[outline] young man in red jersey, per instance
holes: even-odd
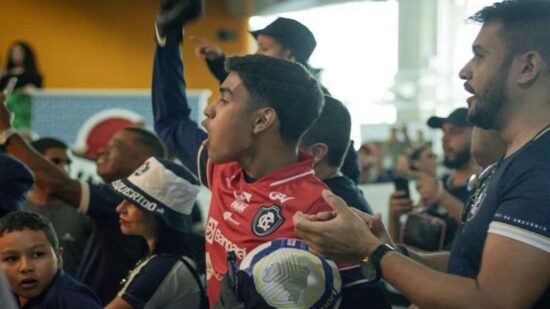
[[[313,173],[314,158],[298,150],[300,137],[319,115],[323,105],[323,96],[318,83],[302,66],[288,61],[261,55],[228,58],[227,66],[229,75],[220,88],[220,97],[204,110],[206,118],[203,122],[208,134],[203,131],[190,119],[181,56],[182,29],[185,22],[189,20],[193,10],[199,11],[200,1],[188,1],[188,8],[177,14],[169,14],[169,10],[177,10],[177,2],[172,8],[166,3],[157,18],[156,32],[157,42],[153,78],[153,108],[156,132],[183,163],[198,174],[203,182],[213,192],[206,227],[206,252],[207,281],[210,304],[217,302],[222,277],[227,271],[226,255],[228,251],[235,251],[239,262],[251,250],[260,244],[281,237],[297,238],[291,218],[295,212],[315,213],[330,209],[321,196],[321,192],[327,188]],[[169,20],[173,15],[179,15],[175,19]]]

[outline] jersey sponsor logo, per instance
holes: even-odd
[[[295,199],[295,197],[292,197],[287,195],[280,192],[270,192],[269,194],[269,198],[273,201],[280,201],[280,203],[284,203],[289,200]]]
[[[219,222],[213,218],[209,217],[207,222],[205,234],[205,238],[208,243],[212,245],[214,242],[220,245],[224,248],[226,252],[233,250],[236,254],[239,259],[243,259],[246,255],[246,249],[239,247],[229,240],[226,236],[222,234],[221,230],[218,228]]]
[[[249,203],[251,200],[252,194],[249,193],[245,191],[238,193],[235,190],[233,193],[235,198],[240,201]]]
[[[205,259],[206,263],[206,279],[207,281],[211,279],[213,277],[217,279],[219,281],[221,281],[223,276],[220,273],[216,272],[212,264],[212,262],[209,253],[206,253]]]
[[[140,176],[144,174],[144,173],[150,169],[150,163],[151,162],[147,161],[134,172],[134,176]]]
[[[271,234],[284,222],[284,218],[281,214],[281,208],[277,205],[273,205],[269,206],[264,206],[259,209],[254,218],[252,225],[252,229],[253,233],[257,236],[263,237],[267,236]]]
[[[240,213],[242,213],[249,205],[237,200],[235,200],[231,203],[230,207],[234,210]]]
[[[224,220],[232,223],[236,225],[240,225],[240,223],[234,219],[232,217],[232,213],[228,211],[225,211],[223,214],[223,216]]]
[[[252,194],[249,193],[244,191],[239,193],[238,194],[235,190],[233,193],[235,200],[231,203],[230,207],[234,210],[240,213],[243,213],[245,209],[250,205],[246,204],[251,201]]]

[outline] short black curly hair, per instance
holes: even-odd
[[[302,138],[302,146],[307,147],[316,143],[324,143],[328,145],[327,163],[332,167],[341,167],[346,153],[347,153],[350,144],[351,124],[351,117],[347,109],[344,104],[336,99],[329,96],[325,96],[325,103],[324,108],[320,116],[306,132]]]
[[[44,216],[34,213],[19,211],[9,213],[1,218],[0,219],[0,237],[12,232],[18,231],[22,231],[26,229],[33,231],[42,231],[55,251],[59,248],[59,242],[51,222]]]
[[[495,21],[502,24],[501,35],[507,47],[508,57],[514,56],[527,51],[535,51],[539,53],[547,64],[550,65],[550,1],[546,0],[506,0],[501,2],[485,7],[473,15],[469,19],[476,22],[487,23]]]
[[[249,93],[251,106],[255,104],[271,106],[276,112],[280,122],[280,133],[283,140],[297,143],[304,132],[319,116],[324,104],[324,98],[319,84],[302,65],[282,59],[257,54],[255,55],[229,57],[226,62],[226,71],[237,73]]]

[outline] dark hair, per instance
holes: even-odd
[[[10,47],[8,52],[8,56],[6,68],[8,71],[14,67],[15,67],[11,54],[14,47],[19,45],[24,51],[24,56],[23,65],[25,73],[32,74],[39,74],[34,53],[32,49],[28,43],[21,41],[15,41]]]
[[[205,257],[204,238],[196,234],[190,232],[186,233],[170,227],[164,220],[156,216],[155,215],[155,220],[157,220],[158,232],[157,240],[154,248],[152,254],[173,254],[179,256],[186,256],[192,259],[196,263],[198,272],[205,273],[204,255]]]
[[[166,149],[164,145],[160,139],[153,133],[145,129],[136,127],[128,127],[123,130],[131,132],[136,135],[136,141],[141,145],[143,150],[145,150],[147,156],[153,156],[159,158],[166,158]]]
[[[65,143],[59,140],[54,138],[47,137],[45,138],[41,138],[35,141],[31,142],[32,147],[42,154],[45,154],[46,151],[52,148],[56,148],[67,149],[68,147]]]
[[[344,157],[349,147],[350,142],[351,124],[351,117],[346,107],[339,101],[329,96],[325,96],[325,102],[323,110],[320,116],[306,132],[302,138],[301,144],[306,147],[316,143],[325,143],[328,147],[328,165],[335,167],[341,167]]]
[[[482,23],[497,21],[502,24],[501,33],[502,37],[508,49],[507,53],[509,57],[528,51],[535,51],[539,53],[546,63],[550,65],[550,1],[546,0],[506,0],[501,2],[485,7],[469,18],[471,20]]]
[[[226,63],[226,71],[237,73],[250,95],[250,101],[255,101],[250,105],[254,108],[263,104],[272,107],[276,112],[280,122],[280,133],[283,140],[291,142],[297,142],[306,129],[312,124],[319,115],[323,106],[323,96],[319,84],[306,70],[302,65],[285,60],[263,55],[249,55],[240,57],[229,57]]]
[[[36,213],[22,212],[16,211],[18,212],[11,212],[0,219],[0,237],[2,237],[6,234],[17,231],[22,231],[26,229],[34,231],[42,231],[55,251],[59,248],[59,242],[51,222],[45,217]]]

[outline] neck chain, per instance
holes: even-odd
[[[476,190],[474,194],[469,198],[464,208],[462,214],[461,219],[462,225],[466,222],[469,214],[473,206],[481,202],[481,197],[486,191],[489,180],[496,172],[502,161],[505,158],[503,157],[495,163],[489,166],[482,171],[472,182],[473,183],[468,185],[472,187],[471,188]],[[549,124],[536,134],[526,145],[527,145],[536,140],[545,134],[550,130],[550,124]]]

